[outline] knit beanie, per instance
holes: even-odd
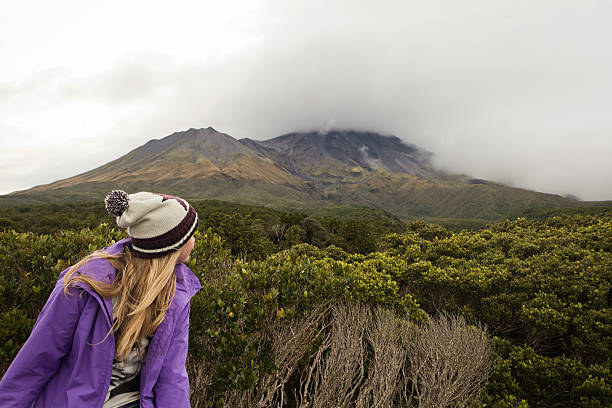
[[[133,255],[142,258],[152,258],[161,257],[182,247],[194,233],[198,224],[198,217],[194,208],[184,200],[178,197],[168,195],[146,192],[141,192],[130,194],[120,190],[113,190],[105,198],[105,208],[111,215],[115,215],[118,226],[122,228],[127,228],[127,232],[131,239],[128,245]]]

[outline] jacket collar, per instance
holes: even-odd
[[[175,273],[177,276],[177,290],[179,288],[185,292],[187,299],[191,299],[201,288],[201,284],[199,280],[196,276],[185,264],[181,263],[175,267]]]

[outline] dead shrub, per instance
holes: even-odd
[[[298,363],[307,352],[317,337],[323,335],[329,325],[324,322],[331,308],[326,305],[319,305],[308,314],[289,326],[278,324],[271,328],[271,332],[274,337],[275,366],[279,368],[274,374],[263,376],[258,386],[257,407],[284,407],[287,401],[287,391],[284,387],[298,368]]]
[[[486,332],[482,327],[468,325],[463,317],[441,314],[422,325],[411,324],[406,316],[399,316],[391,310],[360,304],[319,305],[305,316],[291,322],[271,321],[260,335],[272,340],[276,371],[261,376],[257,386],[247,391],[231,390],[225,396],[225,407],[240,408],[288,407],[311,408],[347,407],[362,408],[388,408],[400,406],[426,408],[467,407],[474,403],[487,380],[492,361],[492,348]],[[204,389],[212,377],[213,367],[208,365],[194,371],[198,389]],[[205,396],[201,396],[194,406],[204,406]]]
[[[409,380],[409,392],[404,392],[404,402],[409,406],[416,406],[420,408],[467,407],[473,403],[487,381],[492,361],[492,348],[485,330],[481,327],[469,326],[462,316],[452,316],[441,313],[414,332],[406,332],[402,338],[408,355],[408,365],[404,372]]]
[[[370,313],[367,306],[360,304],[351,305],[339,304],[332,307],[332,320],[329,333],[327,333],[321,345],[314,356],[312,363],[301,378],[301,387],[298,406],[305,408],[349,407],[358,391],[363,380],[366,367],[366,359],[365,340],[367,328],[370,321]]]
[[[402,333],[407,327],[406,321],[402,322],[393,312],[377,306],[373,313],[373,317],[366,326],[366,335],[372,352],[372,356],[366,380],[361,387],[355,406],[357,408],[391,408],[395,398],[404,382],[400,375],[406,359],[406,350],[402,346],[401,337]]]

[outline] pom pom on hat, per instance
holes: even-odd
[[[127,193],[121,190],[112,190],[105,198],[105,207],[108,213],[115,216],[120,217],[128,207],[129,203],[129,198]]]
[[[129,195],[121,190],[113,190],[105,197],[105,207],[109,213],[116,216],[117,225],[122,228],[126,228],[131,241],[127,245],[134,256],[141,258],[154,258],[163,256],[179,249],[193,236],[198,225],[198,216],[193,206],[181,198],[169,195],[146,192],[140,192]]]

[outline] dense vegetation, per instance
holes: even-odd
[[[376,240],[385,234],[393,232],[402,232],[405,228],[405,223],[387,212],[361,207],[341,207],[309,212],[282,211],[261,206],[252,206],[214,200],[196,200],[192,203],[197,210],[202,228],[212,227],[213,231],[221,236],[234,256],[245,256],[249,258],[260,258],[299,243],[307,243],[320,247],[335,245],[350,252],[368,253],[375,249]],[[83,228],[94,228],[102,222],[113,224],[115,219],[105,211],[103,203],[97,202],[79,202],[66,204],[26,205],[0,209],[0,229],[10,229],[20,232],[51,233],[60,229],[77,231]]]
[[[279,349],[273,338],[285,327],[294,327],[329,304],[348,303],[382,307],[416,328],[442,313],[459,316],[475,326],[485,324],[492,339],[496,358],[486,385],[475,405],[493,407],[609,407],[612,400],[612,310],[610,288],[612,281],[612,211],[600,211],[594,214],[559,215],[541,220],[518,219],[495,224],[483,230],[454,233],[441,226],[420,221],[410,223],[400,231],[367,235],[368,221],[341,223],[342,219],[323,220],[296,213],[281,222],[287,226],[282,239],[267,236],[266,227],[273,224],[263,214],[202,211],[203,224],[189,265],[204,285],[192,302],[190,365],[194,405],[226,406],[244,396],[261,396],[262,385],[277,371],[287,373],[284,390],[301,386],[300,377],[314,362],[313,357],[325,342],[325,336],[304,337],[304,347],[296,347],[297,358],[290,361],[279,359]],[[123,237],[123,233],[104,225],[90,229],[55,232],[49,235],[6,230],[0,234],[0,367],[3,372],[27,336],[59,273],[87,253]],[[365,373],[375,372],[376,353],[370,349],[365,365]],[[409,376],[409,388],[419,390],[421,379]],[[365,233],[367,245],[350,240]],[[278,213],[270,218],[280,222],[285,213]],[[403,399],[394,393],[397,407]],[[415,362],[410,356],[405,362],[409,366]]]

